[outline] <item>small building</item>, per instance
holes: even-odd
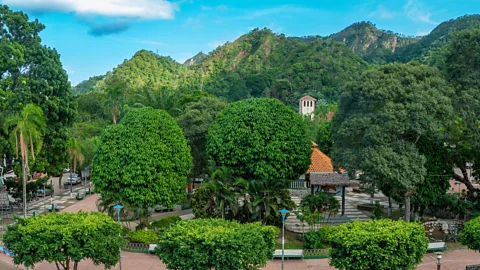
[[[326,192],[342,197],[342,217],[345,213],[345,187],[350,185],[350,178],[344,170],[335,170],[330,158],[318,149],[318,145],[312,141],[312,147],[311,164],[308,170],[305,174],[305,178],[310,186],[312,195],[318,192]]]
[[[316,106],[316,99],[310,96],[306,95],[299,100],[299,113],[304,116],[310,116],[313,121],[314,113]]]

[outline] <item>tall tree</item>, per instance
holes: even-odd
[[[458,118],[454,122],[450,145],[452,146],[452,157],[456,165],[460,170],[462,174],[455,174],[454,179],[466,185],[471,192],[475,190],[467,171],[467,163],[473,163],[474,175],[478,177],[480,169],[480,130],[478,127],[480,111],[480,29],[471,29],[462,31],[453,35],[453,37],[446,51],[445,58],[445,68],[447,80],[454,86],[456,93],[456,98],[452,101]]]
[[[20,114],[12,116],[5,121],[4,126],[5,132],[10,132],[11,141],[15,146],[17,159],[19,149],[21,153],[22,163],[23,190],[24,218],[27,214],[26,189],[26,184],[28,179],[29,167],[29,156],[30,154],[35,161],[35,152],[38,153],[42,146],[42,138],[46,128],[45,118],[41,109],[37,106],[33,104],[27,104]]]
[[[207,152],[218,166],[225,166],[230,168],[233,174],[248,180],[252,179],[282,182],[286,187],[290,181],[295,180],[309,168],[311,152],[311,142],[306,136],[306,125],[301,116],[275,99],[253,98],[231,104],[217,115],[214,123],[209,130],[207,138]]]
[[[33,103],[40,107],[46,117],[47,128],[44,137],[42,150],[37,154],[42,158],[47,160],[45,170],[52,175],[62,171],[68,159],[66,149],[67,133],[67,128],[72,124],[76,110],[76,106],[71,94],[67,75],[61,64],[59,55],[57,51],[41,44],[40,32],[45,28],[38,20],[30,21],[28,16],[22,12],[12,11],[6,6],[0,6],[0,37],[1,41],[0,86],[5,93],[7,112],[20,112],[26,104]]]
[[[94,156],[91,175],[95,188],[102,196],[111,197],[115,199],[143,209],[160,205],[171,207],[183,199],[185,195],[186,180],[192,165],[190,150],[182,131],[176,122],[167,112],[146,107],[129,111],[119,124],[107,127],[102,134],[100,145]]]
[[[227,106],[227,103],[217,98],[204,96],[193,102],[187,103],[177,119],[179,124],[182,128],[192,150],[193,162],[193,168],[191,173],[193,177],[202,177],[206,174],[208,162],[206,151],[206,144],[208,129],[212,126],[217,114]]]
[[[339,108],[333,123],[333,138],[335,146],[333,156],[335,166],[344,168],[351,174],[361,173],[360,179],[373,179],[378,182],[375,186],[390,186],[405,197],[405,219],[410,221],[410,199],[417,186],[423,182],[427,171],[425,167],[426,159],[419,150],[417,144],[422,137],[438,135],[452,120],[453,111],[450,98],[453,93],[436,69],[416,64],[390,64],[380,67],[374,67],[363,74],[360,81],[348,84],[341,98]]]

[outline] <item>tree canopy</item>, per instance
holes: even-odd
[[[187,103],[178,118],[178,123],[182,128],[192,150],[193,162],[192,176],[203,176],[207,171],[208,161],[206,151],[207,130],[212,126],[217,114],[227,106],[227,103],[215,97],[201,97],[198,101]]]
[[[306,136],[306,126],[301,116],[297,114],[277,100],[273,99],[257,98],[259,99],[249,99],[231,104],[218,114],[213,126],[209,130],[207,140],[207,152],[217,165],[229,167],[234,175],[240,176],[246,179],[263,179],[267,181],[282,181],[286,183],[297,178],[307,170],[310,164],[311,148],[311,142]]]
[[[107,127],[102,133],[100,145],[94,157],[91,175],[97,191],[103,195],[112,197],[138,207],[153,207],[157,204],[170,207],[184,198],[187,177],[192,165],[192,160],[189,147],[181,129],[175,121],[167,112],[146,107],[129,111],[119,124]]]
[[[215,269],[219,270],[242,269],[258,269],[266,265],[267,261],[272,258],[275,244],[275,238],[279,232],[277,228],[269,226],[263,226],[258,223],[243,224],[233,221],[228,221],[221,219],[196,219],[194,220],[182,221],[171,227],[159,235],[158,245],[154,253],[166,264],[169,269],[182,270],[192,269],[193,270],[202,270]]]
[[[23,265],[29,267],[44,261],[56,264],[59,270],[61,266],[65,270],[70,269],[77,269],[77,263],[85,259],[91,259],[95,265],[103,264],[107,268],[116,265],[120,258],[120,254],[119,249],[123,242],[119,234],[121,226],[107,215],[100,213],[90,213],[80,212],[76,213],[51,214],[44,216],[40,216],[23,219],[19,219],[17,223],[8,227],[8,229],[3,238],[3,241],[8,249],[14,253],[14,263]],[[72,262],[73,268],[70,267]]]
[[[362,172],[359,179],[373,181],[378,185],[390,186],[405,197],[406,213],[407,221],[409,217],[409,200],[416,187],[424,181],[427,172],[425,167],[426,159],[418,149],[417,142],[424,137],[440,136],[440,132],[448,126],[453,117],[453,110],[450,98],[453,92],[436,69],[416,64],[391,64],[379,67],[373,67],[364,73],[360,81],[348,84],[341,98],[338,111],[334,119],[333,126],[334,133],[333,138],[335,145],[333,156],[335,166],[344,168],[353,175],[357,172]]]

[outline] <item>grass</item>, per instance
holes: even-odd
[[[285,249],[303,249],[303,242],[297,239],[298,234],[285,230]],[[276,240],[275,249],[281,249],[282,247],[282,234],[280,230],[280,234],[277,236]]]

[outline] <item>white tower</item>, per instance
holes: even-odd
[[[299,113],[302,115],[306,116],[310,115],[312,120],[313,120],[314,115],[313,114],[315,110],[316,106],[316,99],[307,95],[307,96],[302,97],[299,101]]]

